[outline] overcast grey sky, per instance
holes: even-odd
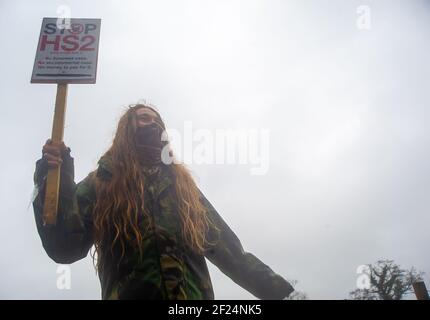
[[[344,299],[356,286],[356,267],[384,258],[393,259],[406,269],[412,266],[426,272],[425,281],[430,286],[429,226],[430,194],[429,110],[430,102],[429,77],[430,1],[337,0],[255,1],[24,1],[0,0],[0,34],[2,41],[0,91],[1,180],[0,269],[0,298],[100,299],[100,286],[90,257],[71,265],[72,285],[70,290],[57,290],[57,266],[44,252],[35,226],[31,201],[33,171],[45,140],[50,136],[56,86],[51,84],[29,84],[42,18],[55,17],[58,5],[70,5],[73,17],[102,18],[97,85],[70,85],[64,142],[71,147],[78,182],[95,168],[98,159],[109,145],[119,116],[126,105],[144,99],[158,108],[169,127],[182,130],[185,121],[191,121],[194,129],[270,129],[270,168],[266,175],[250,175],[249,165],[191,165],[199,186],[242,241],[243,246],[284,277],[300,281],[297,288],[307,293],[311,299]],[[210,264],[216,299],[253,299],[250,295]],[[357,7],[370,6],[371,30],[357,28]]]

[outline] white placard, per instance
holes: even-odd
[[[49,18],[44,18],[43,20],[32,74],[31,83],[96,83],[97,64],[101,19],[81,19],[73,18],[69,19]]]

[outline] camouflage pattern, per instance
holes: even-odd
[[[125,257],[118,266],[114,256],[110,264],[103,270],[99,270],[102,293],[102,299],[167,299],[171,300],[194,299],[214,299],[214,293],[205,257],[236,283],[260,299],[282,299],[289,295],[293,290],[290,284],[252,254],[245,251],[237,237],[201,192],[201,200],[208,210],[209,218],[218,227],[209,229],[207,237],[211,245],[207,245],[204,255],[195,253],[182,242],[179,217],[176,210],[174,190],[174,179],[168,166],[162,164],[157,166],[146,166],[142,168],[147,179],[145,183],[145,209],[150,213],[148,218],[142,214],[139,223],[142,231],[147,230],[143,235],[143,257],[140,257],[137,248],[127,247]],[[69,150],[63,158],[61,170],[60,196],[57,222],[55,226],[44,226],[42,220],[44,193],[47,170],[47,161],[43,158],[37,161],[34,181],[38,191],[33,203],[36,224],[45,251],[56,263],[69,264],[86,257],[93,244],[92,231],[92,210],[96,196],[94,186],[94,179],[109,179],[112,175],[107,157],[100,158],[98,169],[76,185],[74,181],[74,164]]]

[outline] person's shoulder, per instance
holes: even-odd
[[[77,184],[77,191],[76,189],[77,194],[81,196],[94,193],[95,185],[96,174],[97,170],[93,170],[95,171],[90,172],[84,179]]]
[[[99,178],[103,180],[110,180],[112,177],[112,162],[110,156],[106,155],[104,155],[99,159],[98,163],[98,167],[94,172],[94,178]]]

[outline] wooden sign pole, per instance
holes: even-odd
[[[58,200],[60,181],[61,164],[57,168],[49,168],[47,177],[45,198],[43,212],[43,220],[45,225],[55,225],[57,218]],[[66,83],[57,83],[57,88],[52,133],[52,140],[54,144],[59,144],[63,141],[64,131],[65,115],[67,98],[68,84]]]

